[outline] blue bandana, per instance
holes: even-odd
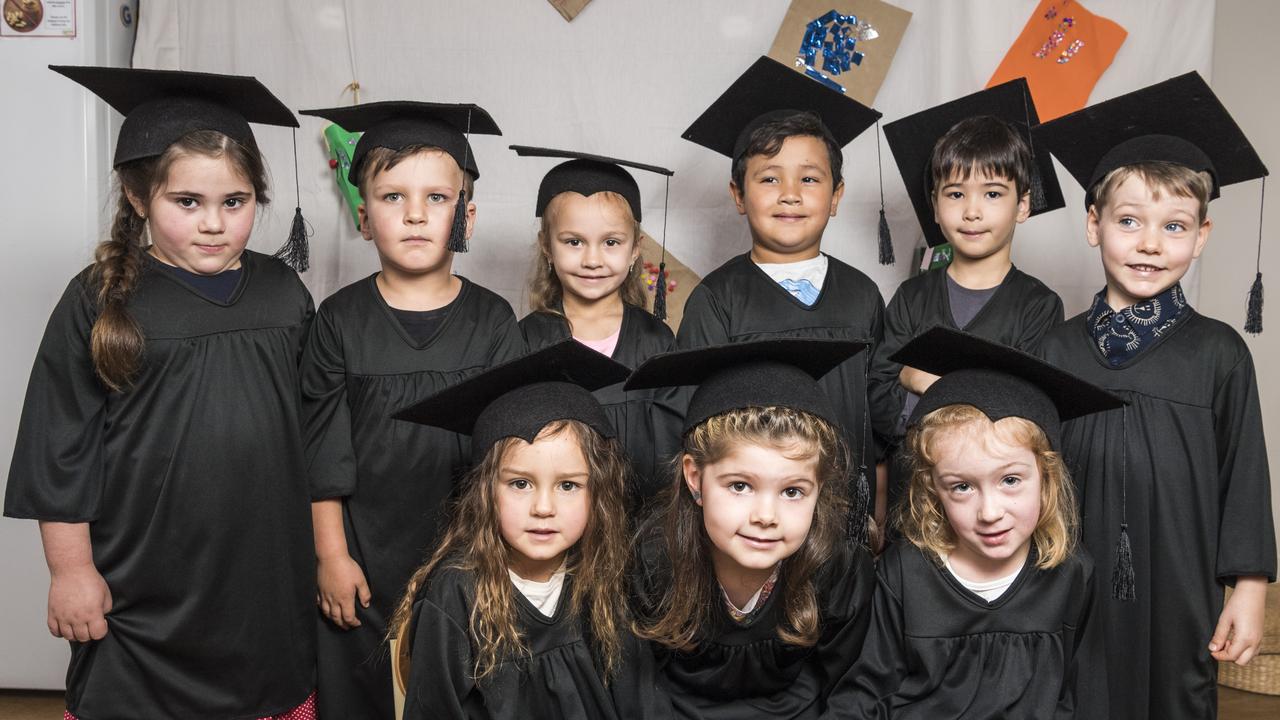
[[[1154,343],[1186,316],[1187,303],[1179,283],[1175,284],[1157,296],[1117,311],[1112,310],[1105,300],[1105,288],[1096,295],[1087,317],[1089,332],[1100,351],[1112,366],[1119,366],[1130,360]]]

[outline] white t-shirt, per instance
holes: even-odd
[[[1003,595],[1012,584],[1023,569],[1019,568],[1009,575],[985,582],[977,582],[971,581],[959,575],[952,565],[948,557],[943,557],[946,570],[962,584],[965,588],[983,598],[989,602],[993,602]]]
[[[820,252],[815,258],[791,263],[757,263],[757,266],[781,286],[806,305],[813,305],[821,291],[828,270],[828,257]]]
[[[551,617],[555,614],[563,587],[566,570],[566,566],[562,565],[547,582],[537,582],[524,579],[509,569],[510,578],[515,586],[544,616]]]

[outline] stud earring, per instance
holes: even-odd
[[[702,494],[698,491],[691,491],[691,494],[694,501],[700,503],[702,499]]]

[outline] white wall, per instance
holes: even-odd
[[[1211,84],[1273,174],[1280,172],[1280,92],[1276,92],[1276,78],[1280,65],[1273,53],[1259,51],[1280,36],[1280,4],[1258,0],[1225,0],[1217,5],[1214,33],[1214,71]],[[1260,181],[1224,188],[1221,197],[1212,203],[1209,214],[1215,225],[1200,262],[1202,286],[1198,310],[1240,328],[1244,315],[1242,301],[1256,274]],[[1269,177],[1273,195],[1265,210],[1261,264],[1270,304],[1264,303],[1264,333],[1255,337],[1245,336],[1257,368],[1271,472],[1273,514],[1280,518],[1280,404],[1280,276],[1280,182]]]
[[[97,64],[128,65],[133,33],[120,22],[120,6],[128,5],[132,14],[137,3],[80,0],[77,38],[0,38],[0,92],[5,108],[0,115],[0,138],[4,138],[3,178],[0,182],[0,217],[5,218],[1,239],[5,259],[0,265],[0,287],[4,288],[3,310],[0,314],[0,368],[0,469],[8,466],[29,370],[49,313],[73,273],[90,262],[98,236],[110,169],[109,138],[118,120],[82,88],[46,69],[47,64]],[[0,528],[0,687],[62,688],[69,652],[65,642],[52,640],[44,624],[48,579],[35,522],[2,518]]]

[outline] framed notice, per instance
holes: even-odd
[[[3,0],[3,22],[0,22],[0,37],[51,37],[72,38],[76,37],[76,0]]]

